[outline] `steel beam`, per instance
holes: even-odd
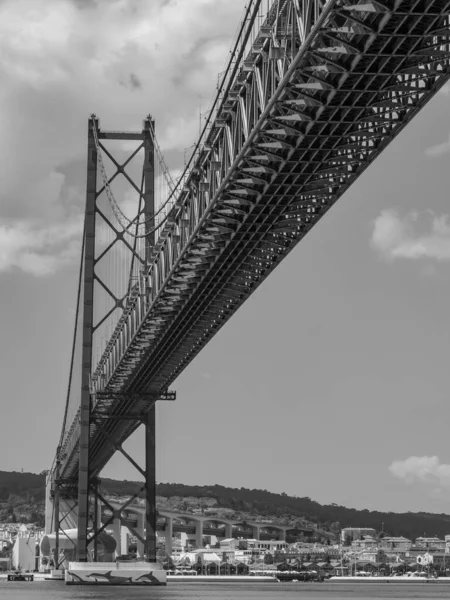
[[[59,567],[59,541],[60,519],[60,492],[59,494],[60,484],[59,480],[60,474],[60,446],[58,446],[57,451],[55,472],[54,487],[54,495],[53,499],[54,505],[54,516],[55,538],[55,568],[58,569]]]
[[[101,521],[99,524],[98,505],[99,501],[98,492],[98,481],[97,481],[90,485],[93,492],[94,505],[93,522],[93,531],[96,533],[101,525]],[[96,534],[94,538],[93,554],[94,562],[97,562],[98,558],[98,537]]]
[[[142,135],[138,132],[132,132],[110,131],[105,131],[103,132],[99,132],[98,136],[100,140],[101,139],[122,140],[137,141],[142,140]]]
[[[90,404],[91,400],[90,383],[92,360],[93,319],[95,244],[96,198],[97,176],[97,153],[93,131],[94,123],[98,129],[98,121],[94,116],[89,119],[88,132],[87,181],[87,189],[85,219],[84,256],[84,287],[83,310],[82,361],[80,420],[79,462],[78,475],[78,510],[77,561],[82,562],[87,562],[87,536],[89,492],[89,449],[90,427]]]
[[[155,434],[155,404],[148,413],[145,428],[145,480],[146,502],[146,521],[145,548],[144,553],[148,562],[156,562],[156,485]]]
[[[145,482],[146,504],[146,520],[145,524],[146,530],[145,537],[144,554],[148,562],[156,562],[156,477],[155,414],[155,404],[153,404],[147,414],[145,425]],[[154,156],[154,146],[151,131],[155,132],[155,125],[149,114],[144,123],[144,147],[145,151],[144,168],[144,210],[147,236],[146,251],[146,261],[148,262],[155,243],[154,225],[155,201],[154,179],[155,175]]]

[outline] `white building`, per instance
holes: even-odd
[[[25,525],[21,525],[19,528],[12,552],[12,562],[13,568],[18,569],[19,567],[24,570],[33,571],[38,568],[38,554],[39,540],[34,531],[29,531]]]
[[[344,543],[348,541],[352,542],[353,541],[359,539],[364,536],[376,537],[376,533],[375,529],[371,528],[360,528],[348,527],[350,528],[345,528],[341,530],[341,542]]]

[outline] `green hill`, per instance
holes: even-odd
[[[385,533],[392,535],[402,535],[413,540],[423,534],[443,536],[450,532],[450,515],[421,512],[417,513],[398,513],[351,509],[334,504],[322,505],[306,497],[300,498],[263,490],[240,488],[228,488],[220,485],[202,486],[191,486],[182,484],[160,483],[157,487],[157,505],[161,508],[171,507],[180,510],[193,510],[200,507],[207,514],[226,514],[240,518],[251,516],[291,523],[293,527],[317,528],[324,538],[326,532],[336,533],[341,527],[372,527],[379,531],[383,522]],[[0,521],[20,520],[43,523],[45,493],[45,473],[37,474],[0,471]],[[134,481],[120,481],[104,478],[101,484],[104,494],[112,496],[124,497],[132,495],[141,487],[142,483]]]

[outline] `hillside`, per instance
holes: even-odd
[[[43,523],[43,519],[45,499],[45,475],[41,474],[10,472],[0,471],[0,522],[11,522],[22,521]]]
[[[417,513],[398,513],[351,509],[334,504],[322,505],[306,497],[301,498],[261,490],[241,488],[228,488],[220,485],[204,486],[190,486],[182,484],[159,483],[157,487],[157,507],[189,511],[201,508],[207,514],[215,514],[242,519],[253,517],[281,521],[290,524],[294,527],[315,527],[321,531],[335,534],[341,527],[362,526],[380,530],[383,522],[385,532],[390,535],[403,535],[411,540],[424,534],[442,537],[450,531],[450,515],[421,512]],[[13,521],[43,522],[45,494],[45,474],[21,473],[0,471],[0,521]],[[125,497],[133,494],[142,486],[140,482],[114,480],[105,478],[101,485],[105,494],[110,496]]]
[[[204,500],[210,498],[217,500],[217,506],[231,509],[237,513],[248,513],[287,522],[297,519],[303,519],[306,523],[312,523],[326,531],[333,531],[345,527],[371,527],[378,531],[382,528],[387,535],[402,535],[412,540],[425,534],[442,537],[450,531],[450,515],[421,512],[417,513],[398,513],[352,509],[334,504],[322,505],[307,497],[293,497],[284,493],[278,494],[264,490],[240,488],[228,488],[220,485],[206,486],[190,486],[182,484],[160,483],[157,487],[158,495],[165,498],[176,497],[181,498],[192,497]],[[110,494],[126,495],[125,491],[134,493],[142,485],[137,482],[120,482],[119,488],[114,480],[102,479],[102,487]]]

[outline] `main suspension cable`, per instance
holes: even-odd
[[[67,421],[70,399],[71,387],[73,375],[75,353],[77,336],[78,320],[80,311],[81,291],[82,278],[84,261],[85,242],[86,224],[86,217],[83,228],[81,255],[78,280],[78,288],[75,318],[73,340],[71,354],[71,360],[69,374],[69,379],[62,427],[59,445],[61,447],[63,443]]]

